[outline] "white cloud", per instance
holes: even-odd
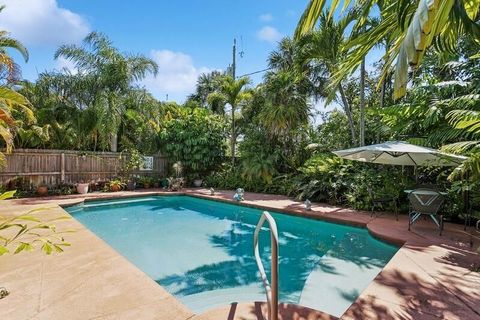
[[[275,28],[270,26],[266,26],[262,28],[257,32],[257,36],[260,40],[265,41],[271,43],[275,43],[282,39],[283,35]]]
[[[78,73],[78,69],[76,68],[74,63],[71,61],[62,56],[61,56],[56,60],[55,69],[57,69],[59,71],[66,70],[72,74],[76,74]]]
[[[90,32],[90,27],[87,21],[80,15],[64,8],[60,8],[56,0],[3,0],[2,2],[6,7],[0,15],[0,29],[8,31],[13,36],[27,45],[58,45],[70,43],[77,43]]]
[[[259,20],[265,22],[269,22],[273,20],[273,16],[269,13],[264,13],[266,14],[263,14],[259,16]]]
[[[142,83],[156,96],[161,99],[163,99],[167,93],[170,97],[182,103],[186,96],[194,92],[197,79],[200,74],[213,71],[214,70],[206,67],[196,67],[193,62],[192,58],[188,55],[184,53],[167,50],[151,50],[151,57],[158,65],[159,71],[156,77],[152,76],[147,77]]]

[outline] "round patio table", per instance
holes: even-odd
[[[417,194],[422,195],[433,195],[438,193],[442,195],[447,195],[447,193],[445,192],[436,191],[432,190],[420,190],[408,189],[403,191],[408,194],[412,192],[412,191],[416,191]]]

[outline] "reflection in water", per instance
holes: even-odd
[[[328,263],[322,263],[322,257],[328,252],[330,256],[340,259],[350,261],[363,268],[382,267],[386,264],[393,254],[386,254],[385,246],[376,246],[378,241],[372,238],[365,230],[344,226],[340,229],[334,224],[327,224],[330,228],[316,228],[315,225],[324,223],[316,221],[276,214],[275,217],[279,232],[279,270],[280,300],[284,301],[297,302],[307,278],[314,268],[318,268],[327,273],[336,274],[336,267]],[[213,204],[208,211],[209,215],[225,221],[226,228],[223,233],[216,235],[209,235],[209,240],[212,246],[220,248],[230,256],[231,260],[201,266],[181,274],[170,275],[156,281],[176,295],[189,295],[211,290],[232,288],[240,286],[259,283],[260,279],[253,253],[253,233],[260,214],[258,209],[255,215],[250,214],[253,209],[234,207],[232,211],[224,210],[217,210]],[[263,227],[259,237],[260,251],[268,277],[270,272],[270,234],[267,227]],[[354,301],[359,294],[357,288],[351,291],[341,293],[347,300]],[[201,207],[188,203],[183,206],[189,210],[202,210]],[[292,222],[296,219],[302,223]]]

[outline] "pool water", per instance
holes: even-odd
[[[66,208],[74,217],[104,240],[192,310],[198,312],[233,302],[264,301],[265,295],[253,253],[253,234],[262,210],[185,196],[159,196],[90,202]],[[395,254],[398,248],[378,240],[371,236],[366,229],[270,212],[276,221],[279,233],[279,301],[298,304],[339,316],[346,310]],[[269,275],[270,237],[267,223],[259,238],[260,250],[264,264]]]

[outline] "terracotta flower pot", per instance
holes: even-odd
[[[110,189],[112,192],[117,192],[121,190],[121,186],[119,185],[112,185],[111,184]]]
[[[37,195],[41,196],[45,196],[48,195],[48,187],[46,186],[38,186],[36,190]]]

